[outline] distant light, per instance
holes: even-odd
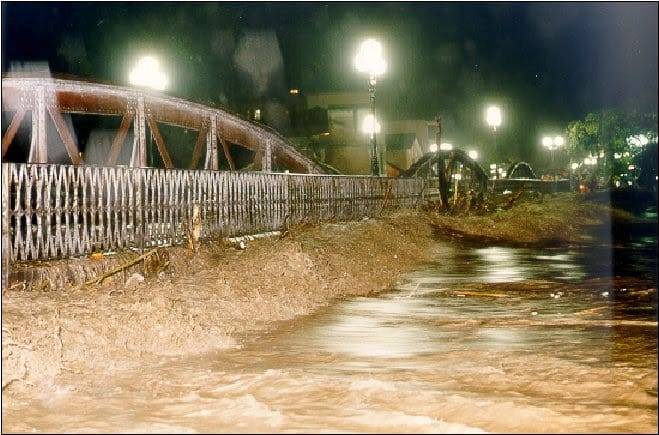
[[[435,143],[433,143],[429,145],[429,151],[432,152],[437,152],[438,148],[437,144]]]
[[[542,138],[542,145],[547,148],[551,148],[553,145],[553,140],[551,137],[547,136],[546,136]]]
[[[554,137],[553,142],[554,146],[559,147],[563,146],[565,142],[564,137],[559,135],[559,136]]]
[[[462,178],[462,174],[458,173],[454,174],[453,175],[454,179],[459,180],[463,179]]]
[[[502,116],[501,109],[497,106],[491,105],[486,110],[486,121],[489,126],[495,129],[501,125],[502,121]]]
[[[381,127],[376,118],[372,114],[368,114],[364,119],[362,123],[362,131],[367,134],[380,133]]]
[[[261,113],[260,109],[255,109],[254,114],[254,119],[258,121],[261,119]]]
[[[507,176],[507,172],[506,171],[502,171],[501,174],[501,176],[505,178]]]
[[[599,154],[599,158],[604,158],[605,156],[605,155],[604,151],[600,151]]]
[[[375,77],[385,73],[387,65],[382,56],[382,47],[380,43],[373,39],[367,39],[361,43],[355,59],[355,64],[356,68],[359,72],[363,72]]]
[[[468,153],[468,155],[471,159],[476,160],[478,159],[478,152],[475,150],[470,150]]]
[[[632,186],[633,182],[632,184],[632,181],[629,181],[627,182],[628,186]]]
[[[624,158],[625,157],[629,157],[630,155],[631,154],[627,151],[623,153]]]
[[[490,164],[490,169],[496,170],[497,165],[495,164]]]
[[[635,170],[635,165],[631,164],[628,166],[628,170]]]
[[[330,135],[330,132],[323,132],[325,133],[322,133],[319,135],[326,136]]]
[[[618,187],[620,187],[620,183],[621,184],[619,180],[616,180],[615,182],[615,186]]]
[[[614,153],[614,159],[619,159],[621,158],[621,154],[619,153]]]
[[[299,94],[299,90],[297,89],[290,89],[289,92],[290,94],[295,95]]]
[[[450,151],[453,149],[453,145],[449,143],[441,143],[440,146],[440,150],[446,151]]]
[[[627,141],[628,145],[638,147],[642,147],[648,144],[649,140],[647,136],[644,134],[637,134],[639,135],[634,135],[627,138]]]
[[[574,163],[571,164],[572,171],[573,170],[575,170],[579,168],[579,163],[574,162]]]
[[[146,87],[158,90],[162,90],[166,89],[168,82],[167,76],[161,71],[158,59],[152,56],[144,56],[137,61],[137,63],[129,73],[129,83],[135,86]]]

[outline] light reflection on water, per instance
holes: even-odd
[[[12,409],[3,409],[6,430],[168,432],[274,431],[283,432],[469,432],[492,431],[576,432],[657,431],[657,326],[612,327],[589,323],[574,313],[597,306],[605,307],[601,318],[611,318],[610,300],[598,294],[569,293],[557,300],[529,285],[528,292],[516,292],[500,298],[458,297],[453,291],[474,282],[498,283],[535,279],[575,282],[604,269],[602,265],[592,268],[584,252],[506,248],[474,249],[443,244],[437,247],[435,261],[411,274],[395,290],[370,298],[354,298],[336,304],[318,314],[292,323],[239,349],[192,358],[174,359],[159,367],[150,367],[113,376],[102,374],[65,386],[39,400],[30,399]]]

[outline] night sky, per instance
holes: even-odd
[[[502,105],[505,117],[498,141],[519,157],[533,161],[539,135],[546,131],[561,131],[567,122],[601,107],[657,111],[657,3],[462,3],[188,3],[2,3],[2,72],[17,68],[16,62],[47,62],[52,71],[126,86],[129,64],[141,54],[157,54],[172,78],[169,94],[237,110],[252,100],[284,103],[289,87],[306,92],[366,90],[365,79],[354,70],[353,59],[359,40],[374,36],[383,43],[390,70],[378,83],[378,105],[384,119],[421,118],[432,119],[440,112],[445,122],[445,137],[459,146],[469,144],[485,147],[490,139],[482,117],[485,105],[492,102]]]

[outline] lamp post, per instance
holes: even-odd
[[[364,118],[362,122],[362,132],[370,136],[372,145],[371,152],[371,174],[374,176],[379,175],[379,169],[377,151],[375,139],[377,133],[381,132],[381,127],[378,121],[372,113]]]
[[[166,89],[168,85],[168,79],[165,73],[160,70],[160,62],[155,56],[144,56],[139,58],[134,66],[129,73],[128,79],[130,84],[134,86],[149,88],[161,91]],[[149,165],[153,167],[153,154],[152,133],[148,137],[148,145]]]
[[[362,73],[367,73],[369,77],[368,85],[369,92],[370,114],[372,120],[374,121],[373,126],[377,124],[375,112],[375,88],[377,81],[377,77],[383,74],[386,70],[387,65],[385,60],[382,57],[382,47],[380,43],[373,39],[367,39],[361,43],[355,59],[355,65],[357,70]],[[372,175],[380,175],[382,176],[386,174],[386,149],[383,145],[379,153],[377,145],[375,128],[369,132],[371,144],[371,171]]]
[[[497,134],[496,136],[497,128],[502,124],[502,115],[501,110],[498,106],[492,105],[486,109],[486,121],[489,127],[491,127],[493,131],[494,147],[495,165],[497,165],[496,161],[498,157],[497,140]],[[500,177],[498,171],[496,173],[496,178]]]
[[[548,136],[544,136],[541,141],[543,147],[547,148],[550,151],[551,165],[552,170],[555,169],[554,160],[554,152],[563,146],[565,142],[564,137],[559,135],[554,137]]]

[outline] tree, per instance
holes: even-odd
[[[622,112],[610,110],[588,113],[584,119],[571,122],[567,127],[568,147],[568,152],[572,161],[580,162],[586,157],[593,157],[599,159],[594,171],[608,179],[614,175],[623,173],[633,160],[634,155],[641,151],[642,146],[629,138],[645,137],[646,142],[657,142],[657,113]]]

